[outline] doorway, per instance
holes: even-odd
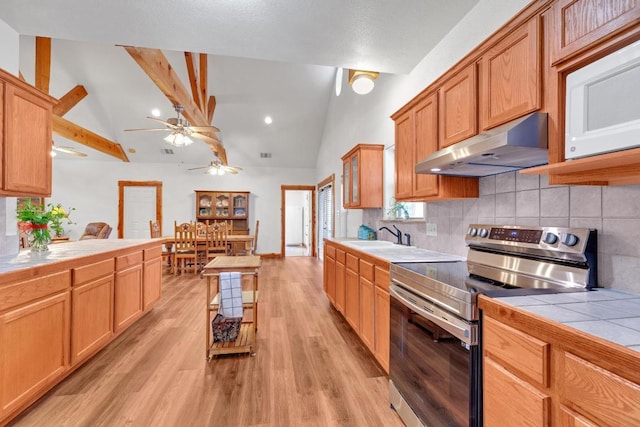
[[[317,185],[318,193],[318,200],[319,210],[317,249],[318,258],[322,261],[324,249],[323,246],[324,242],[324,238],[329,238],[334,236],[334,229],[333,225],[334,221],[334,200],[335,196],[334,191],[334,185],[335,175],[333,174]]]
[[[162,236],[162,182],[158,181],[119,181],[118,238],[150,238],[149,221],[155,219],[160,226],[160,231]]]
[[[315,256],[315,192],[315,186],[289,186],[283,185],[281,188],[282,205],[281,214],[282,218],[281,245],[281,256]]]

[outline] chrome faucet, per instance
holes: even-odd
[[[401,245],[403,244],[402,239],[402,233],[395,225],[391,225],[396,229],[397,233],[385,226],[379,228],[379,231],[384,230],[382,229],[389,231],[393,236],[397,238],[397,244]]]

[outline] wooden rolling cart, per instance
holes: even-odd
[[[201,277],[207,279],[206,311],[207,324],[206,329],[206,357],[209,362],[214,355],[240,353],[249,353],[254,356],[256,349],[256,335],[258,323],[258,272],[262,261],[259,256],[221,256],[214,259],[205,266],[201,272]],[[243,285],[242,297],[244,310],[251,310],[250,320],[245,312],[237,340],[230,342],[212,342],[212,334],[211,323],[219,307],[219,278],[221,272],[240,272]],[[246,280],[250,280],[251,285],[245,287]]]

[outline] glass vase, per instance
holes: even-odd
[[[49,229],[47,224],[37,225],[33,224],[30,231],[29,236],[30,248],[31,252],[39,254],[44,253],[49,251],[48,245],[51,241],[51,237]]]

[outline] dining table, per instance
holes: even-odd
[[[227,241],[231,248],[231,255],[237,255],[238,249],[244,249],[247,254],[251,253],[251,249],[255,236],[253,235],[227,235]],[[163,243],[167,248],[168,251],[170,251],[173,245],[175,240],[175,236],[164,236],[160,238],[163,239]],[[196,236],[196,243],[205,245],[206,241],[206,236]]]

